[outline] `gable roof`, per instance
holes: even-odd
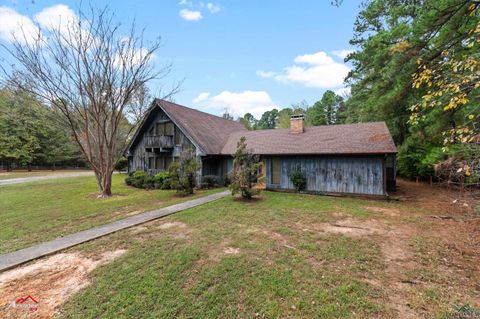
[[[242,132],[234,132],[229,137],[221,152],[223,154],[231,154],[235,153],[237,143],[243,135],[246,137],[247,148],[252,150],[254,154],[265,155],[327,154],[346,154],[350,155],[359,154],[375,154],[396,153],[397,150],[385,122],[372,122],[366,123],[306,127],[304,133],[296,134],[291,134],[289,129],[278,129],[262,130]]]
[[[155,99],[155,104],[165,111],[166,114],[189,136],[195,141],[191,141],[197,143],[202,150],[207,154],[220,154],[221,151],[231,133],[236,132],[244,133],[248,132],[242,124],[238,122],[226,119],[193,109],[160,99]]]
[[[216,154],[231,155],[235,153],[238,142],[242,136],[246,137],[247,147],[257,154],[262,155],[311,155],[316,154],[321,155],[390,154],[398,152],[385,122],[376,122],[306,127],[304,133],[298,134],[291,134],[289,129],[275,129],[248,131],[241,123],[216,116],[177,104],[159,99],[155,99],[150,109],[129,144],[127,150],[131,148],[144,130],[144,125],[152,115],[154,110],[158,108],[162,109],[172,120],[203,153],[212,155]]]

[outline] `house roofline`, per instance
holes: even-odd
[[[155,98],[151,103],[148,111],[146,112],[141,121],[132,138],[125,148],[122,154],[127,155],[128,152],[133,145],[136,140],[141,129],[145,124],[150,115],[156,107],[159,107],[169,118],[182,132],[192,143],[196,148],[196,149],[200,151],[198,155],[202,156],[206,154],[205,150],[198,144],[196,140],[192,138],[192,137],[183,126],[176,121],[162,106],[160,102],[163,100]]]

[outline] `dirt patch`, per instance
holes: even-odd
[[[78,253],[61,253],[38,261],[29,265],[10,270],[0,274],[0,311],[3,315],[3,318],[50,318],[54,316],[58,307],[72,295],[90,284],[89,273],[99,266],[110,262],[114,259],[124,254],[127,250],[116,250],[102,254],[98,260],[87,258]],[[24,298],[30,296],[38,302],[37,304],[30,298],[20,306],[15,302],[20,298]],[[38,310],[34,311],[27,310],[27,305],[35,306]]]
[[[389,208],[370,206],[365,206],[364,208],[367,210],[384,215],[394,217],[399,216],[401,211],[397,208]]]
[[[433,212],[451,215],[473,214],[476,205],[480,199],[480,191],[461,191],[457,188],[452,186],[448,187],[438,184],[429,185],[428,183],[411,181],[401,178],[397,178],[397,191],[389,194],[397,198],[401,201],[407,203],[413,207],[419,207],[431,213]]]
[[[167,222],[158,226],[159,229],[167,229],[176,227],[181,228],[185,228],[188,226],[185,223],[181,222]]]
[[[352,218],[347,218],[336,221],[335,223],[325,223],[321,224],[313,225],[313,227],[316,231],[320,231],[329,233],[340,234],[353,237],[370,235],[383,234],[387,232],[386,226],[378,221],[374,219],[364,220],[360,220]]]
[[[240,253],[240,249],[238,248],[230,247],[226,247],[228,248],[225,248],[223,252],[225,253],[223,254],[235,254],[235,255]]]

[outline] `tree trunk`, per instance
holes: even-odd
[[[110,197],[112,194],[111,190],[112,182],[112,176],[113,172],[108,172],[110,173],[106,173],[104,177],[103,175],[102,192],[101,196],[104,197]]]
[[[102,198],[110,197],[112,194],[111,188],[112,186],[112,177],[113,171],[104,172],[100,172],[94,171],[96,177],[98,188],[99,186],[100,193],[97,197]]]

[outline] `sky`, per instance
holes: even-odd
[[[351,66],[343,62],[344,56],[355,49],[348,44],[353,35],[353,24],[358,13],[360,1],[346,0],[340,7],[332,6],[330,0],[219,0],[215,1],[177,0],[138,0],[106,1],[91,1],[96,6],[102,7],[106,5],[115,13],[117,21],[126,27],[135,19],[137,26],[145,28],[145,40],[152,40],[161,36],[162,46],[151,61],[157,69],[168,64],[172,65],[171,73],[166,78],[149,84],[152,94],[159,93],[162,86],[164,91],[181,82],[180,90],[173,98],[175,102],[217,115],[223,114],[225,110],[237,117],[249,112],[258,118],[265,111],[275,108],[280,109],[305,100],[310,105],[320,99],[325,90],[332,90],[342,95],[349,91],[342,83]],[[26,29],[39,25],[45,27],[63,16],[74,15],[79,6],[79,1],[23,0],[0,0],[0,41],[7,44],[13,40],[12,33],[18,32],[19,26]]]

